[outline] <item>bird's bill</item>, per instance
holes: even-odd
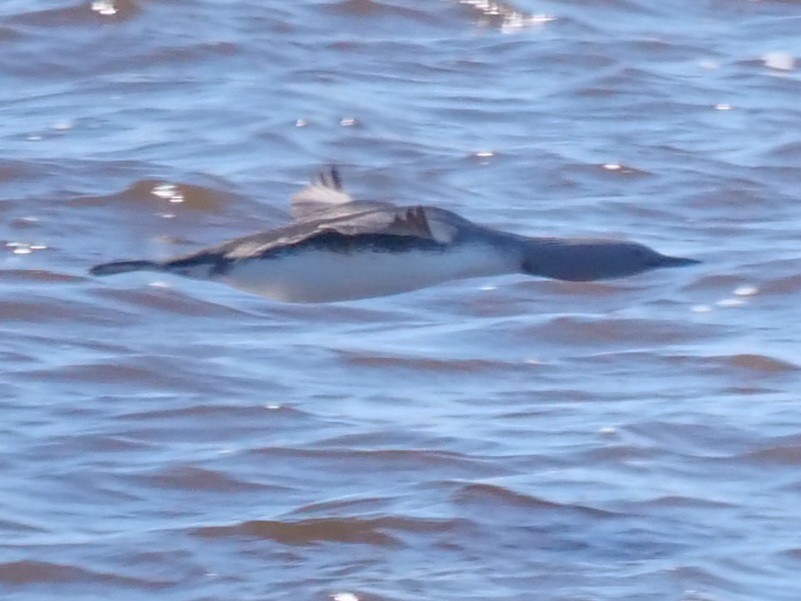
[[[702,262],[695,259],[679,257],[674,257],[665,255],[661,255],[656,262],[655,267],[680,267],[700,264]]]

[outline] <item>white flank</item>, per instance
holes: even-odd
[[[366,250],[348,253],[341,253],[317,249],[288,253],[274,259],[252,259],[239,261],[225,274],[214,279],[236,288],[280,301],[293,302],[330,302],[395,294],[418,289],[450,280],[516,272],[519,266],[507,255],[488,245],[457,246],[441,252],[433,251],[377,252]]]

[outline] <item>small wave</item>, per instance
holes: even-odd
[[[0,280],[6,283],[41,284],[48,284],[75,283],[85,281],[85,278],[46,270],[36,269],[26,270],[18,269],[0,270]]]
[[[53,584],[63,584],[68,583],[85,584],[93,582],[97,582],[119,586],[150,589],[158,589],[174,584],[171,582],[159,581],[136,578],[121,575],[98,572],[74,566],[41,561],[27,560],[0,563],[0,582],[11,585],[25,585],[46,583]]]
[[[369,355],[344,351],[340,354],[348,365],[359,367],[384,368],[394,368],[418,371],[448,373],[481,373],[497,371],[507,371],[511,369],[531,369],[529,364],[519,364],[482,359],[442,359],[419,357],[407,357],[371,354]]]
[[[564,511],[573,511],[596,517],[608,517],[616,515],[611,512],[579,504],[561,503],[517,492],[502,486],[484,483],[472,483],[464,486],[455,494],[456,502],[462,504],[466,503],[486,505],[495,508],[502,506],[509,508],[517,508],[532,511],[547,511],[551,510]]]
[[[143,479],[156,489],[172,489],[194,491],[223,492],[227,493],[260,490],[275,490],[273,486],[246,481],[216,470],[192,466],[185,466],[160,469],[153,473],[145,475],[137,475],[135,479]]]
[[[182,183],[171,183],[158,180],[146,179],[136,182],[120,192],[101,196],[80,197],[69,202],[72,206],[99,206],[111,204],[118,204],[135,206],[144,205],[151,207],[158,207],[166,211],[173,211],[179,208],[187,208],[198,211],[207,212],[218,212],[224,205],[237,201],[238,197],[228,192],[224,192],[196,184]]]
[[[357,498],[346,498],[310,503],[293,510],[291,514],[313,514],[317,513],[330,515],[335,512],[358,509],[362,512],[369,511],[376,511],[386,505],[388,500],[380,497],[374,497],[364,498],[361,497]]]
[[[626,505],[631,509],[636,509],[642,511],[652,508],[673,508],[681,510],[692,509],[702,509],[706,508],[713,509],[731,508],[736,506],[735,504],[723,501],[677,495],[664,495]]]
[[[17,521],[11,521],[7,519],[0,519],[0,529],[7,532],[26,533],[39,533],[46,531],[43,529],[29,524],[25,524]]]
[[[384,2],[377,0],[341,0],[329,6],[328,5],[327,10],[335,14],[340,14],[348,17],[355,18],[375,17],[384,16],[391,18],[408,18],[420,21],[428,21],[433,17],[432,13],[406,7],[397,6],[388,2]]]
[[[560,316],[538,325],[521,329],[520,334],[528,340],[545,340],[579,346],[596,344],[637,343],[657,343],[661,345],[692,341],[700,336],[699,325],[653,320],[631,318],[625,319],[591,319],[573,316]]]
[[[102,435],[98,436],[87,436],[81,437],[79,441],[73,440],[68,440],[69,446],[64,451],[74,453],[78,452],[83,453],[114,453],[129,454],[137,452],[141,452],[145,453],[156,449],[157,445],[146,441],[136,440],[123,435]],[[78,409],[65,412],[66,416],[74,413],[79,414],[82,410]]]
[[[583,454],[587,459],[596,462],[610,462],[621,463],[625,461],[630,462],[646,462],[654,459],[656,454],[655,449],[640,446],[628,445],[611,445],[607,446],[596,447],[588,450]]]
[[[95,383],[102,382],[109,385],[122,385],[134,383],[138,385],[147,385],[161,387],[175,385],[180,381],[179,377],[171,378],[157,371],[155,367],[151,368],[125,364],[105,363],[90,363],[92,364],[70,365],[53,369],[29,371],[25,374],[29,377],[46,381],[49,379],[75,383]]]
[[[479,24],[495,27],[506,33],[521,29],[545,24],[556,20],[556,16],[544,14],[535,14],[522,11],[513,6],[510,2],[494,0],[458,0],[459,4],[468,8],[471,12],[479,17]]]
[[[542,293],[549,296],[560,295],[571,298],[582,297],[602,298],[618,296],[626,294],[637,285],[630,282],[569,282],[554,280],[536,279],[522,281],[516,284],[517,289],[525,290],[532,289],[531,296]]]
[[[717,274],[713,275],[702,275],[692,282],[684,286],[682,290],[689,291],[717,291],[724,290],[728,291],[733,290],[746,283],[745,279],[739,276],[724,274]]]
[[[252,316],[248,313],[235,307],[194,297],[178,291],[171,290],[164,285],[157,284],[145,289],[130,289],[98,288],[91,291],[92,295],[107,304],[114,303],[115,312],[119,306],[126,310],[132,309],[162,312],[163,313],[196,317],[211,317],[220,318],[233,317],[239,319]]]
[[[92,385],[96,390],[117,391],[134,388],[150,387],[157,390],[180,391],[195,393],[202,391],[209,393],[230,394],[236,390],[246,390],[252,392],[255,386],[252,380],[231,374],[223,374],[211,375],[194,365],[183,362],[179,357],[168,355],[139,356],[123,351],[124,356],[113,360],[98,360],[29,370],[19,373],[18,377],[27,381],[52,382],[74,385]]]
[[[801,289],[801,275],[790,275],[792,276],[781,277],[770,280],[764,283],[760,288],[762,293],[771,294],[787,294],[798,293]]]
[[[58,303],[54,303],[52,298],[47,298],[27,293],[24,300],[0,300],[0,320],[42,323],[63,323],[67,320],[74,323],[89,323],[93,320],[97,321],[97,314],[88,305],[61,298]],[[43,307],[48,307],[44,311]]]
[[[771,164],[784,160],[793,165],[796,165],[801,158],[801,142],[794,141],[776,146],[771,149],[770,156],[774,159]]]
[[[742,458],[759,464],[782,465],[786,465],[796,466],[801,465],[801,442],[795,444],[775,445],[752,451],[742,455]]]
[[[760,372],[768,374],[778,374],[798,371],[801,367],[793,363],[765,355],[755,354],[739,354],[730,356],[716,358],[727,365],[740,370],[746,370],[754,372]]]
[[[322,543],[340,543],[365,544],[383,547],[401,547],[402,543],[399,537],[404,533],[417,533],[448,532],[456,529],[463,523],[459,520],[446,520],[418,519],[388,516],[375,518],[331,518],[309,519],[291,522],[274,520],[253,520],[225,526],[207,526],[195,529],[193,533],[198,536],[210,538],[223,538],[244,536],[270,540],[287,545],[306,545]]]
[[[4,42],[7,43],[15,40],[22,36],[18,31],[13,29],[5,27],[0,27],[0,42]]]
[[[422,449],[344,449],[327,447],[318,449],[296,449],[281,447],[265,447],[252,450],[251,453],[267,456],[275,460],[302,462],[317,462],[328,469],[352,469],[362,471],[366,470],[406,472],[441,470],[450,474],[459,474],[471,478],[496,476],[501,470],[497,465],[493,465],[483,458],[452,452]]]
[[[212,420],[226,418],[238,418],[248,420],[262,419],[268,410],[272,420],[278,416],[289,418],[301,418],[310,416],[306,412],[290,407],[284,406],[269,408],[259,405],[232,405],[208,403],[209,404],[195,404],[185,407],[156,409],[145,411],[131,412],[120,415],[120,419],[140,421],[161,421],[188,418],[201,418],[207,420]]]
[[[653,173],[641,168],[617,162],[597,163],[588,163],[572,161],[568,161],[558,169],[555,175],[562,178],[566,181],[579,181],[583,180],[592,182],[601,177],[611,177],[623,179],[636,179],[653,177]],[[627,202],[625,207],[632,211],[637,211],[637,214],[659,217],[668,213],[664,211],[658,211],[651,207],[633,206]],[[607,201],[606,206],[611,206]],[[646,215],[645,211],[650,211]]]
[[[95,24],[101,21],[123,21],[134,17],[142,11],[139,3],[133,0],[88,0],[66,7],[27,12],[16,16],[12,19],[12,23],[28,26],[47,27],[81,26]]]

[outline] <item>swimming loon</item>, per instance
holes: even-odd
[[[321,173],[292,198],[292,225],[232,240],[188,254],[163,261],[137,260],[106,263],[91,268],[90,274],[101,276],[144,270],[169,273],[196,279],[216,281],[278,301],[306,303],[341,301],[402,293],[456,279],[515,273],[572,281],[587,281],[624,277],[659,268],[692,265],[700,261],[663,255],[644,245],[620,240],[540,237],[527,237],[478,225],[448,210],[430,206],[399,207],[385,202],[355,201],[344,189],[336,167]]]

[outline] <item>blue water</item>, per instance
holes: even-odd
[[[625,1],[527,2],[300,1],[296,2],[5,0],[0,7],[0,394],[4,400],[0,428],[0,591],[4,599],[297,600],[557,600],[796,601],[799,597],[801,459],[799,213],[801,6],[790,2]],[[658,272],[602,284],[575,284],[514,277],[467,280],[393,297],[330,305],[281,305],[213,284],[142,274],[100,281],[85,274],[89,265],[118,258],[161,258],[287,222],[289,197],[322,165],[339,164],[347,187],[359,198],[435,204],[496,227],[527,234],[623,237],[705,261],[699,268]]]

